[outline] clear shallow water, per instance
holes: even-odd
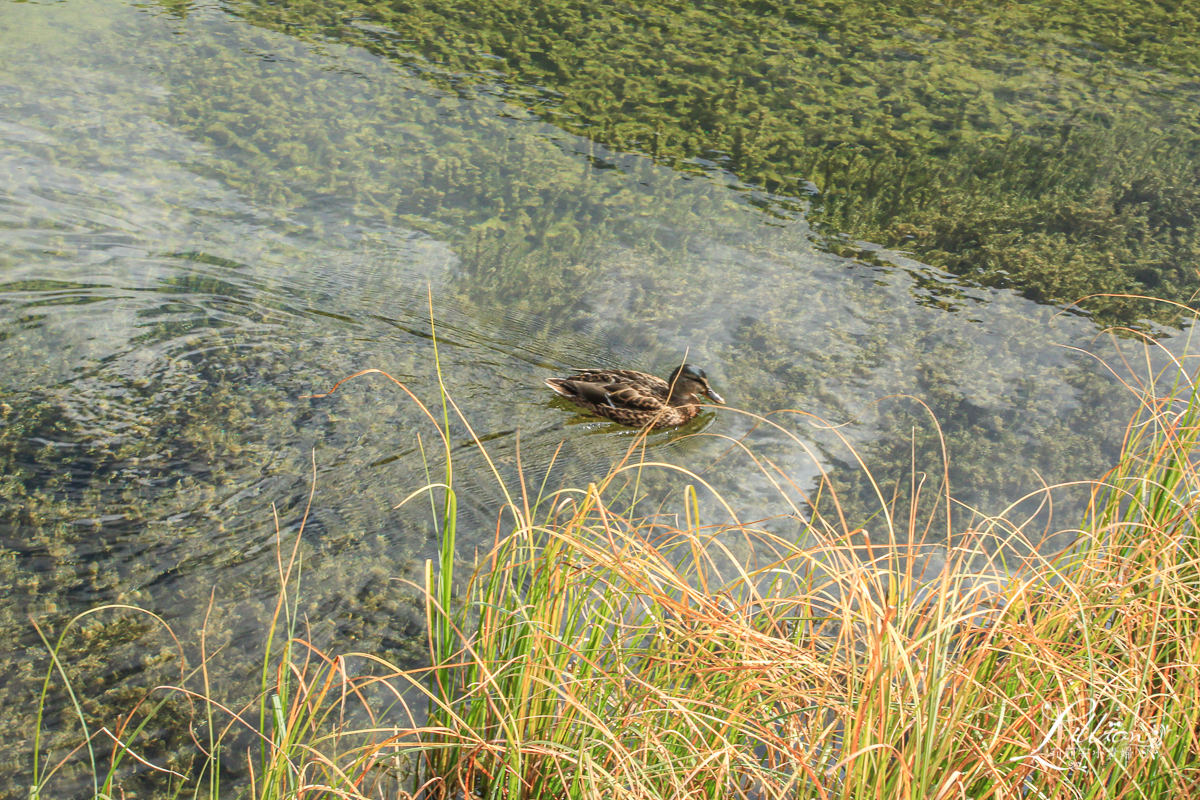
[[[684,175],[562,132],[503,100],[507,87],[481,85],[452,95],[421,78],[434,68],[418,59],[391,63],[341,45],[305,43],[251,27],[213,4],[177,17],[153,6],[82,3],[0,5],[0,481],[0,583],[8,599],[0,619],[0,693],[19,724],[31,725],[39,647],[29,616],[56,633],[72,614],[105,602],[127,602],[155,610],[192,642],[209,611],[210,641],[228,644],[229,676],[250,673],[277,586],[275,505],[286,541],[298,530],[316,461],[316,495],[305,533],[304,604],[316,642],[413,662],[421,658],[422,611],[410,586],[438,544],[427,506],[392,507],[428,479],[420,450],[436,454],[435,433],[407,396],[378,376],[358,379],[325,400],[303,399],[361,368],[385,369],[433,407],[438,397],[427,302],[431,294],[445,383],[513,493],[518,460],[533,484],[581,486],[599,478],[632,441],[631,432],[581,418],[551,398],[541,379],[577,366],[625,366],[665,373],[687,352],[734,406],[758,414],[792,408],[849,426],[841,431],[891,480],[906,477],[915,434],[919,469],[939,473],[933,428],[911,396],[929,405],[948,438],[955,495],[993,514],[1042,483],[1099,476],[1118,443],[1132,401],[1091,352],[1116,364],[1115,351],[1090,321],[1003,292],[970,287],[900,255],[883,253],[875,264],[843,259],[816,249],[799,205],[778,202],[722,174]],[[723,409],[684,431],[653,435],[650,456],[701,474],[747,519],[787,513],[775,484],[729,445],[744,437],[807,492],[823,467],[839,476],[849,497],[864,490],[852,460],[831,435],[796,416],[781,417],[819,457],[819,467],[794,441]],[[102,708],[172,669],[139,657],[161,645],[155,628],[108,625],[67,655],[107,654],[86,666]],[[503,495],[463,424],[452,430],[464,562],[492,541]],[[650,504],[672,511],[675,479],[665,472],[644,477]],[[15,739],[5,754],[7,791],[18,785],[32,745]],[[798,521],[770,523],[798,535]]]

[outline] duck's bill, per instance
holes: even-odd
[[[706,396],[716,403],[723,405],[726,403],[723,398],[711,388],[706,388],[704,392]]]

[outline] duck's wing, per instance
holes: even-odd
[[[639,410],[656,411],[664,406],[664,399],[649,391],[644,386],[632,385],[622,382],[613,382],[598,388],[604,392],[607,404],[616,407]],[[598,386],[593,383],[588,386]]]
[[[669,393],[670,388],[666,381],[654,375],[634,370],[608,369],[582,369],[566,378],[570,380],[605,385],[618,384],[636,388],[641,387],[649,393],[655,393],[662,392],[664,397]]]
[[[648,391],[643,387],[619,381],[610,380],[615,377],[610,371],[604,375],[581,373],[566,379],[550,379],[545,382],[557,392],[566,397],[596,406],[652,411],[656,411],[664,406],[663,399]],[[585,377],[609,378],[607,382],[586,380]]]

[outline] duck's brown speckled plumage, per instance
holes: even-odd
[[[724,404],[724,400],[710,387],[704,371],[692,365],[686,364],[674,371],[667,380],[635,370],[581,370],[567,377],[546,379],[545,383],[557,393],[590,412],[628,426],[658,428],[682,425],[695,417],[700,411],[699,394],[704,394],[717,403]]]

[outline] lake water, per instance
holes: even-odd
[[[317,643],[418,664],[423,654],[423,605],[411,585],[438,544],[428,503],[393,506],[441,473],[440,443],[428,419],[400,389],[377,374],[354,380],[327,399],[307,399],[360,369],[379,368],[403,382],[442,418],[429,313],[431,299],[442,379],[466,421],[450,425],[464,563],[495,539],[504,486],[516,494],[518,466],[534,490],[595,482],[634,441],[634,432],[581,416],[552,397],[541,381],[576,366],[621,366],[665,374],[683,358],[703,367],[731,407],[779,421],[800,443],[734,409],[713,410],[685,429],[651,434],[645,456],[698,473],[741,515],[801,538],[804,528],[780,496],[781,472],[798,507],[826,469],[846,494],[848,508],[871,508],[870,488],[847,450],[817,420],[838,423],[889,492],[917,472],[936,485],[942,472],[935,417],[948,443],[954,496],[993,514],[1045,484],[1098,477],[1112,460],[1134,401],[1103,362],[1126,374],[1112,340],[1086,317],[959,281],[896,252],[849,260],[815,245],[802,201],[773,197],[713,167],[680,172],[561,131],[512,101],[521,92],[490,75],[464,76],[453,93],[421,57],[386,59],[333,42],[305,41],[253,26],[215,4],[176,14],[155,5],[92,2],[0,4],[0,592],[0,707],[5,708],[4,792],[22,794],[45,655],[31,618],[51,637],[75,614],[104,603],[128,603],[158,612],[190,644],[208,617],[209,647],[226,646],[226,689],[250,676],[277,590],[277,525],[289,547],[316,481],[304,542],[302,607]],[[156,623],[104,614],[84,621],[63,654],[95,708],[126,707],[142,684],[177,679]],[[680,477],[659,469],[643,476],[646,507],[678,512]],[[47,726],[72,736],[65,699],[54,696]],[[1065,494],[1050,530],[1070,529],[1079,513]],[[499,482],[472,439],[472,431],[495,461]],[[878,518],[867,526],[879,541],[887,536]],[[183,743],[162,732],[163,752]]]

